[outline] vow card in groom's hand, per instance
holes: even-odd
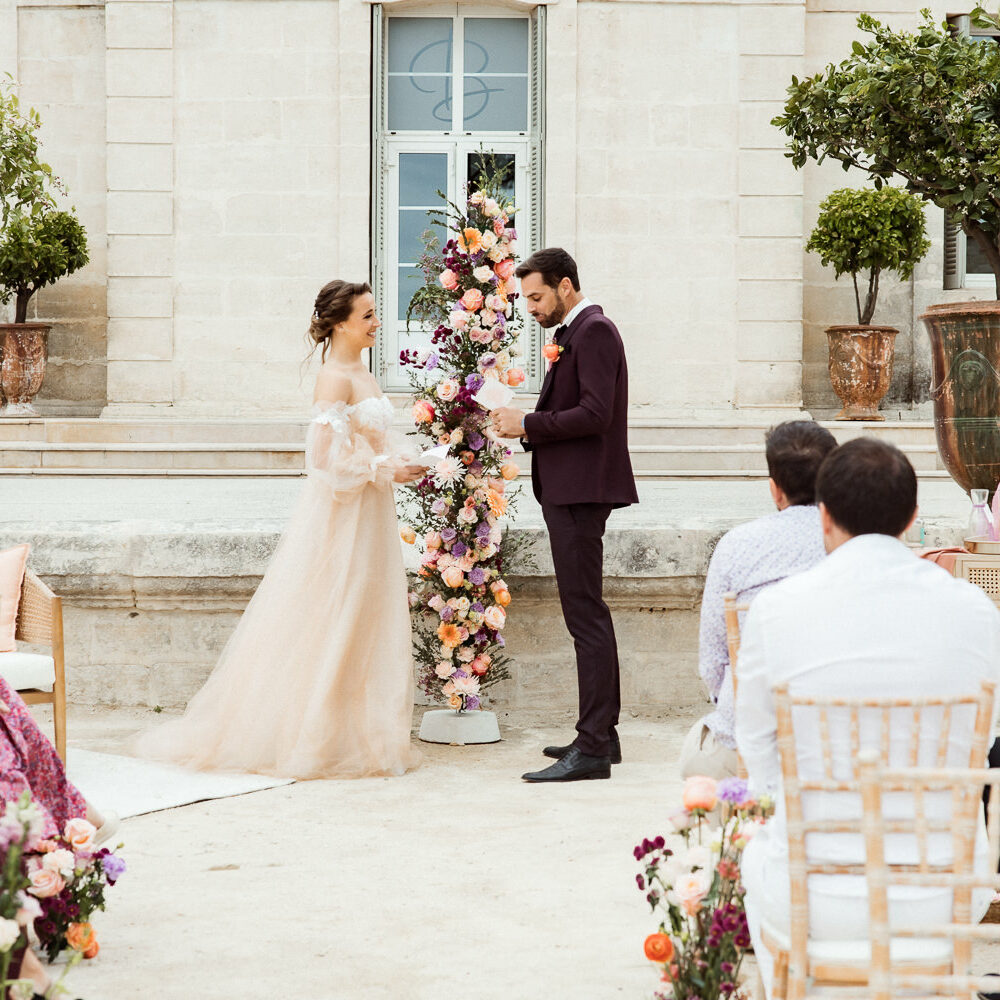
[[[429,468],[434,466],[445,457],[447,457],[450,446],[447,443],[427,450],[421,454],[415,463]]]
[[[482,387],[472,397],[479,405],[488,410],[493,410],[508,405],[514,397],[514,390],[495,379],[487,379]]]

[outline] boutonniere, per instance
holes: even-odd
[[[543,355],[547,360],[549,369],[560,359],[567,347],[558,345],[553,341],[544,345],[543,350]]]

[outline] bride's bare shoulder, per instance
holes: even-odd
[[[314,393],[314,402],[345,403],[350,403],[353,395],[353,380],[342,370],[328,363],[319,370]]]

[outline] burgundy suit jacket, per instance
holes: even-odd
[[[559,345],[565,349],[546,375],[535,411],[526,415],[524,448],[532,453],[532,485],[537,500],[552,504],[598,503],[621,507],[638,502],[627,442],[628,374],[623,344],[617,329],[597,305],[585,308],[559,336]]]

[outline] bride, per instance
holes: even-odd
[[[393,450],[387,438],[394,410],[361,360],[361,351],[373,345],[379,325],[369,284],[335,281],[326,284],[317,295],[309,336],[322,349],[313,416],[306,442],[307,481],[287,528],[257,590],[204,687],[191,700],[184,715],[153,730],[139,741],[140,754],[200,769],[236,770],[299,778],[401,774],[420,762],[410,743],[414,682],[409,614],[392,485],[417,480],[426,470],[408,463],[400,446]]]

